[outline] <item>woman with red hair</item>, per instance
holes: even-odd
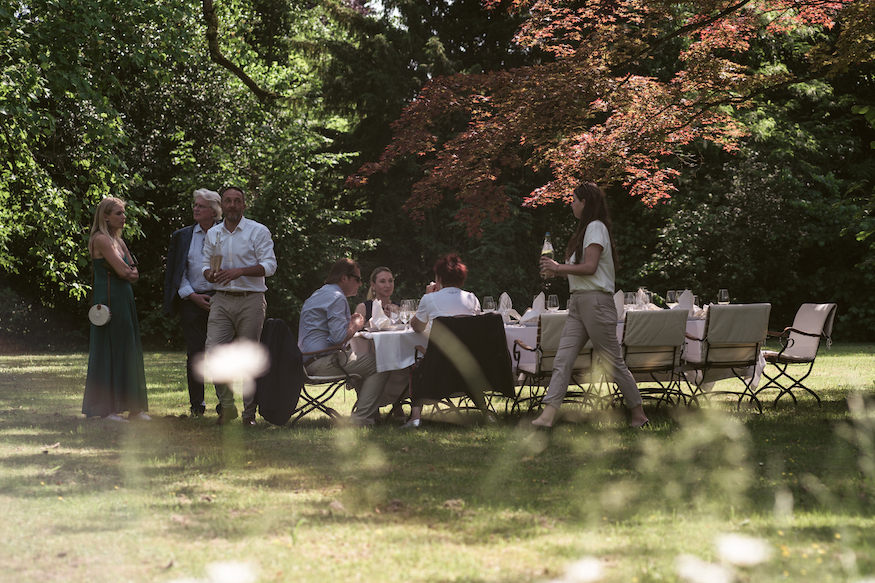
[[[480,313],[480,302],[474,294],[460,289],[466,279],[468,271],[458,254],[452,253],[440,257],[434,265],[435,281],[426,286],[426,292],[420,301],[416,314],[410,322],[412,328],[417,332],[423,332],[434,318],[467,315],[476,315]],[[408,428],[418,428],[421,423],[421,404],[414,403],[411,410],[411,419],[402,426]]]

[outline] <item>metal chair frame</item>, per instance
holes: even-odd
[[[830,347],[832,327],[837,307],[836,303],[818,304],[807,303],[801,305],[793,326],[787,327],[781,332],[768,332],[769,337],[778,337],[782,347],[780,351],[764,351],[766,362],[778,369],[774,375],[764,370],[763,374],[769,381],[757,390],[757,394],[765,390],[776,388],[780,391],[772,404],[777,409],[778,401],[787,394],[792,398],[795,406],[797,399],[792,390],[801,389],[814,396],[820,406],[821,400],[817,393],[803,384],[811,373],[820,347],[820,340],[824,339]],[[796,327],[801,325],[796,321],[804,310],[816,311],[822,308],[825,313],[819,330],[804,331]],[[817,343],[810,357],[794,355],[787,353],[796,343],[796,339],[817,338]],[[791,367],[800,372],[791,374]]]
[[[303,402],[299,402],[298,406],[292,416],[291,425],[295,424],[304,416],[314,411],[320,411],[333,420],[343,417],[337,410],[326,405],[342,387],[348,388],[363,380],[360,375],[347,373],[343,366],[348,355],[342,346],[334,346],[321,351],[302,353],[306,361],[309,357],[333,354],[332,363],[344,373],[341,374],[322,376],[308,374],[306,366],[304,366],[305,384],[301,391],[300,398]],[[344,362],[340,363],[342,354]]]
[[[701,372],[702,376],[693,393],[693,399],[697,401],[699,396],[708,396],[718,394],[738,395],[737,407],[740,408],[742,401],[748,397],[761,414],[763,407],[752,388],[753,375],[749,381],[744,378],[743,373],[748,369],[757,365],[760,350],[766,337],[770,304],[734,304],[732,305],[710,305],[706,319],[704,338],[697,338],[688,334],[687,337],[693,340],[702,342],[703,349],[701,361],[684,361],[687,367]],[[711,338],[711,329],[715,316],[730,318],[733,311],[759,306],[763,321],[756,324],[762,324],[762,339],[754,338],[753,334],[736,342],[727,342],[723,337],[714,342]],[[706,392],[701,388],[710,369],[729,369],[745,388],[741,391],[719,390]]]
[[[642,398],[655,400],[657,408],[660,404],[675,405],[674,397],[678,398],[676,404],[688,404],[688,397],[681,388],[681,381],[689,385],[681,371],[681,360],[685,346],[686,328],[686,314],[678,310],[673,311],[631,311],[627,313],[621,346],[623,357],[630,371],[634,374],[648,374],[651,380],[639,381],[638,386]],[[644,344],[628,344],[629,331],[647,318],[678,319],[677,330],[669,329],[673,322],[667,322],[668,327],[660,337],[648,339]],[[676,337],[677,344],[657,344],[653,342],[667,342],[666,334]],[[641,383],[654,383],[658,388],[642,387]],[[658,378],[667,374],[669,379]]]
[[[517,378],[522,376],[523,380],[515,392],[515,396],[510,406],[510,413],[522,412],[522,404],[527,403],[529,412],[538,405],[545,394],[552,374],[552,365],[559,345],[546,347],[542,342],[542,332],[543,318],[560,318],[560,314],[543,314],[538,322],[536,347],[531,347],[519,339],[514,340],[513,355],[515,364],[514,371]],[[593,365],[593,348],[591,343],[586,343],[576,358],[571,380],[577,388],[576,390],[569,389],[562,403],[578,404],[595,408],[596,404],[601,400],[599,393],[592,381]],[[535,361],[534,369],[524,368],[520,365],[523,350],[534,353]],[[526,389],[528,389],[528,396],[523,396]],[[586,387],[581,383],[586,382]],[[584,381],[588,378],[589,382]]]

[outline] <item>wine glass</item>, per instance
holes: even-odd
[[[400,308],[398,305],[389,303],[387,306],[386,311],[392,325],[395,326],[399,320],[400,314]]]
[[[412,300],[402,300],[401,305],[399,316],[402,323],[406,326],[409,322],[413,316],[415,312],[412,308]]]
[[[627,305],[632,305],[636,304],[636,293],[634,292],[625,292],[624,295],[624,304]]]
[[[722,288],[718,290],[718,305],[725,305],[730,303],[729,294],[728,289]]]
[[[483,313],[491,313],[495,311],[496,305],[493,296],[485,296],[483,302],[482,309]]]
[[[559,307],[559,302],[558,295],[552,294],[548,296],[546,306],[548,311],[552,313],[558,311]]]
[[[677,290],[668,290],[666,293],[666,303],[670,309],[675,307],[678,302],[678,295]]]

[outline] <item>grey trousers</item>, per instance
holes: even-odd
[[[616,334],[617,320],[617,312],[612,295],[606,292],[596,291],[573,292],[569,304],[569,312],[554,362],[551,381],[542,402],[559,409],[567,392],[576,356],[587,341],[591,340],[594,348],[594,364],[597,357],[606,370],[608,377],[617,384],[624,397],[625,405],[631,409],[643,403],[635,380],[625,364]]]

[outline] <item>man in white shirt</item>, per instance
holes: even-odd
[[[164,300],[164,315],[179,315],[180,322],[187,349],[187,379],[190,398],[190,411],[192,416],[199,417],[205,413],[204,382],[192,369],[194,356],[205,351],[207,328],[211,297],[214,293],[213,285],[203,277],[203,244],[206,233],[222,216],[219,193],[206,189],[194,190],[193,217],[196,223],[173,232],[169,247],[165,275]]]
[[[244,191],[240,187],[228,186],[221,193],[221,204],[225,218],[223,222],[210,229],[205,238],[203,252],[203,273],[206,280],[214,284],[216,292],[211,301],[206,344],[207,351],[220,344],[230,343],[237,337],[259,342],[266,310],[264,293],[267,289],[264,279],[275,273],[277,265],[272,238],[268,228],[243,216],[246,207]],[[225,424],[238,416],[231,387],[223,384],[215,386],[222,407],[217,425]],[[245,427],[255,426],[256,405],[253,394],[244,396],[243,422]],[[211,258],[221,256],[220,266],[213,270],[210,265]]]

